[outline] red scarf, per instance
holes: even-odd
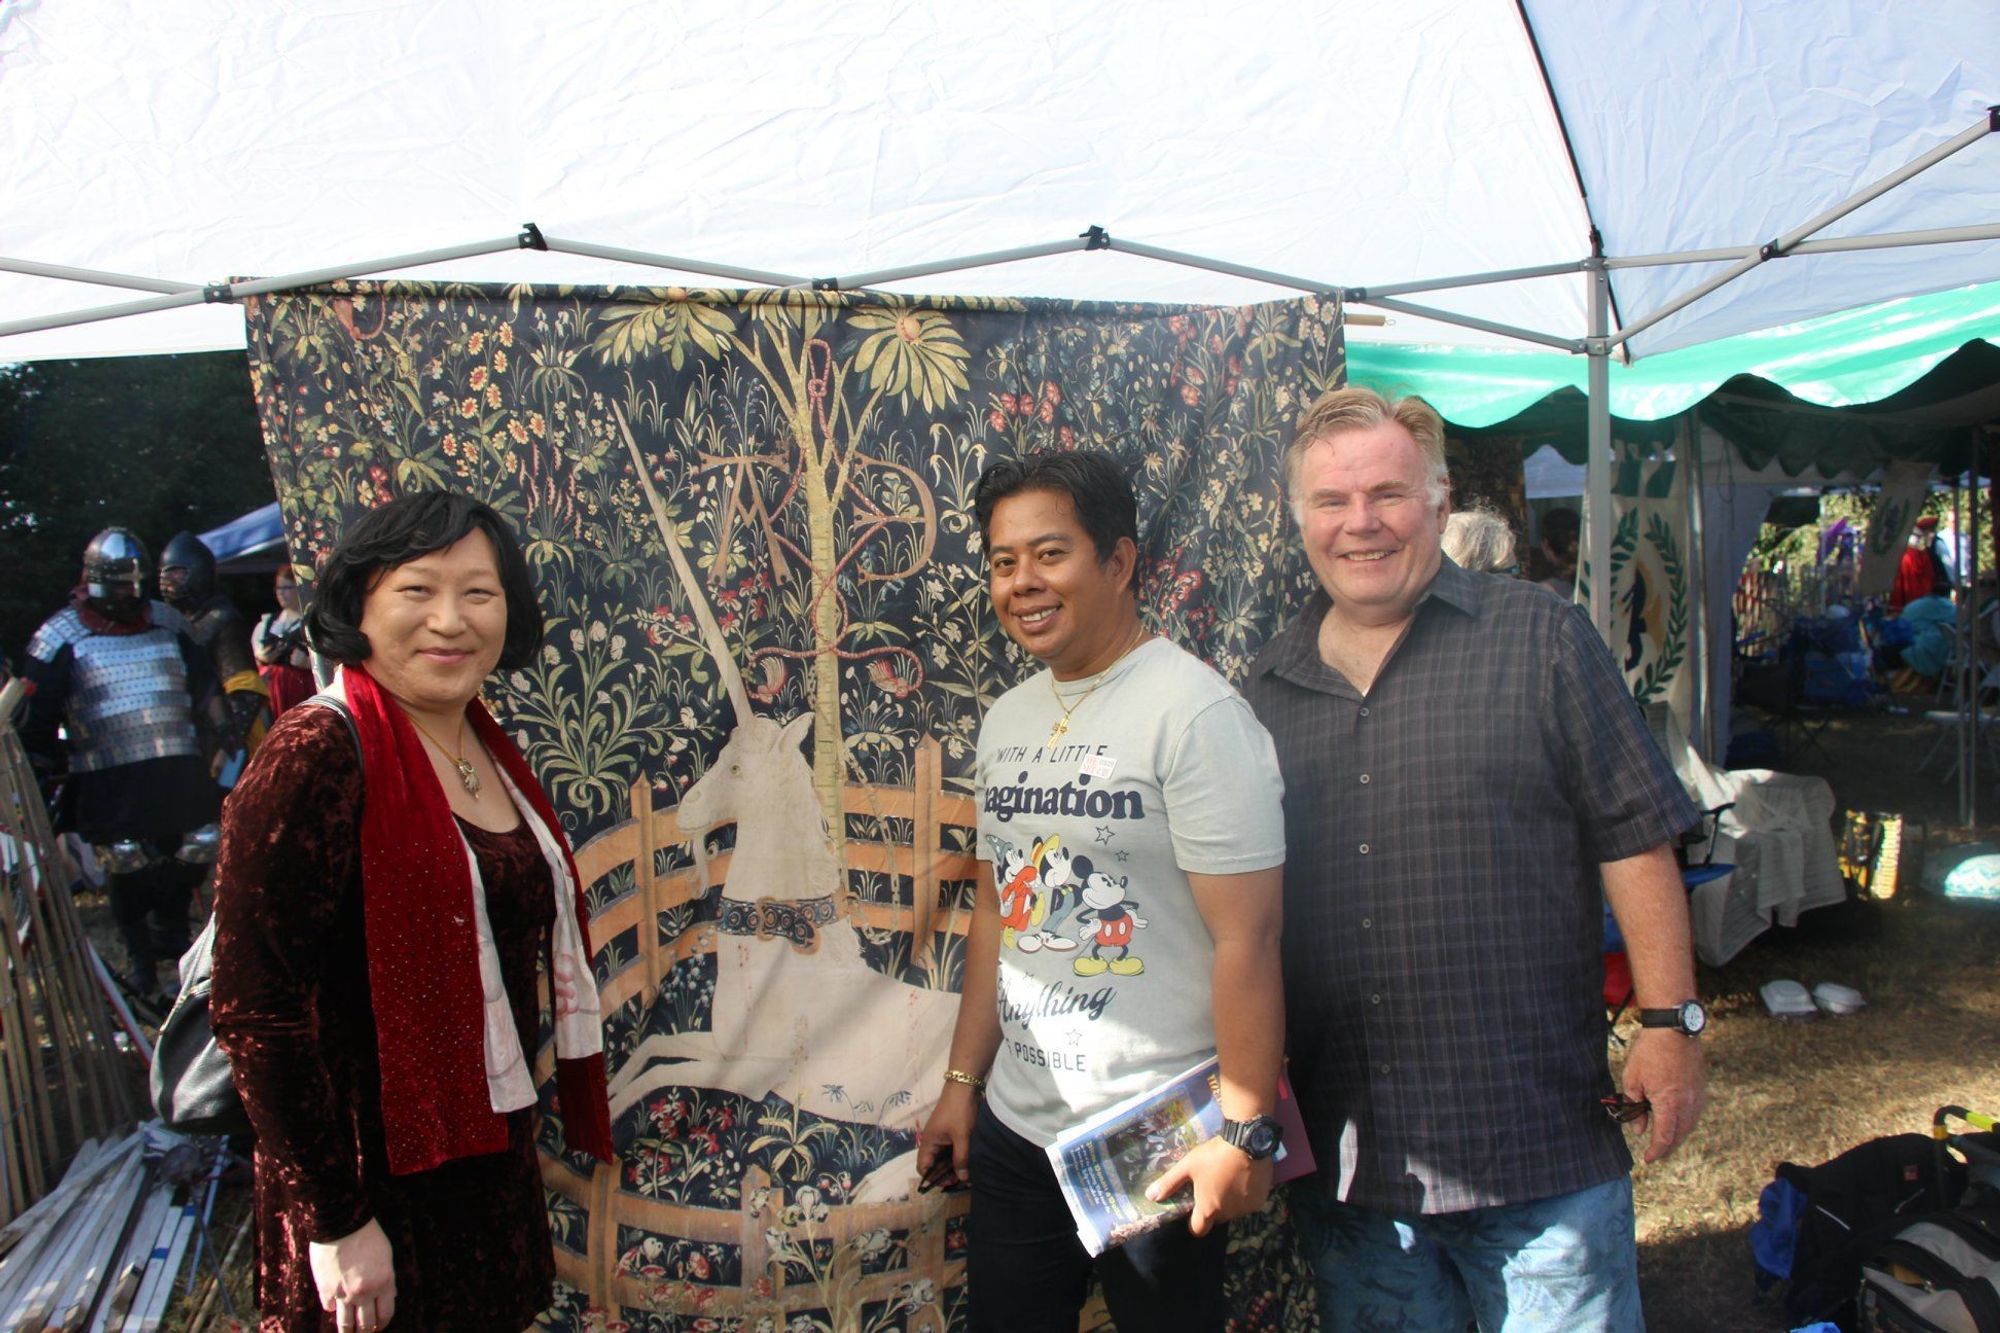
[[[397,1176],[427,1170],[453,1158],[504,1151],[508,1144],[507,1117],[491,1109],[483,1042],[483,996],[466,845],[415,728],[362,666],[343,670],[346,699],[359,736],[367,792],[361,830],[364,926],[380,1058],[382,1115],[390,1169]],[[558,1106],[568,1147],[608,1162],[613,1159],[604,1059],[601,1053],[557,1061]],[[560,844],[576,893],[577,923],[589,955],[588,911],[568,843],[544,792],[524,758],[476,698],[466,708],[472,729]]]

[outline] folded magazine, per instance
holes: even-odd
[[[1195,1146],[1221,1131],[1219,1059],[1211,1058],[1158,1086],[1122,1101],[1060,1136],[1047,1150],[1085,1249],[1093,1256],[1192,1210],[1193,1199],[1188,1189],[1161,1203],[1148,1199],[1144,1191]],[[1274,1181],[1281,1182],[1312,1173],[1315,1168],[1299,1109],[1287,1079],[1281,1073],[1275,1117],[1283,1127],[1283,1141],[1274,1161]]]

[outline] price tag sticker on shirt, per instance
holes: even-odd
[[[1085,756],[1080,765],[1081,774],[1100,781],[1107,781],[1115,770],[1116,762],[1108,756],[1099,754]]]

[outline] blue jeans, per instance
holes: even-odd
[[[1475,1322],[1481,1333],[1642,1333],[1631,1183],[1623,1177],[1602,1185],[1549,1199],[1435,1215],[1385,1213],[1340,1203],[1310,1179],[1291,1189],[1290,1202],[1304,1255],[1315,1271],[1324,1333],[1460,1333]]]
[[[967,1265],[972,1333],[1075,1333],[1093,1272],[1101,1284],[1109,1312],[1118,1329],[1138,1333],[1220,1333],[1224,1327],[1223,1280],[1227,1246],[1224,1226],[1194,1238],[1183,1219],[1135,1238],[1092,1261],[1076,1235],[1076,1226],[1044,1149],[1009,1130],[982,1103],[969,1149],[971,1186]]]

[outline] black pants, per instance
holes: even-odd
[[[157,990],[155,978],[156,963],[178,960],[190,943],[189,911],[193,890],[203,880],[206,868],[187,864],[169,856],[138,871],[108,875],[107,888],[112,913],[127,954],[128,977],[144,994]]]
[[[1193,1237],[1182,1220],[1139,1237],[1092,1260],[1076,1236],[1075,1225],[1045,1150],[1003,1126],[982,1104],[970,1149],[971,1197],[967,1256],[971,1329],[976,1333],[1075,1333],[1093,1269],[1102,1284],[1108,1309],[1118,1329],[1167,1333],[1220,1333],[1224,1326],[1223,1281],[1227,1228],[1215,1227],[1203,1238]]]

